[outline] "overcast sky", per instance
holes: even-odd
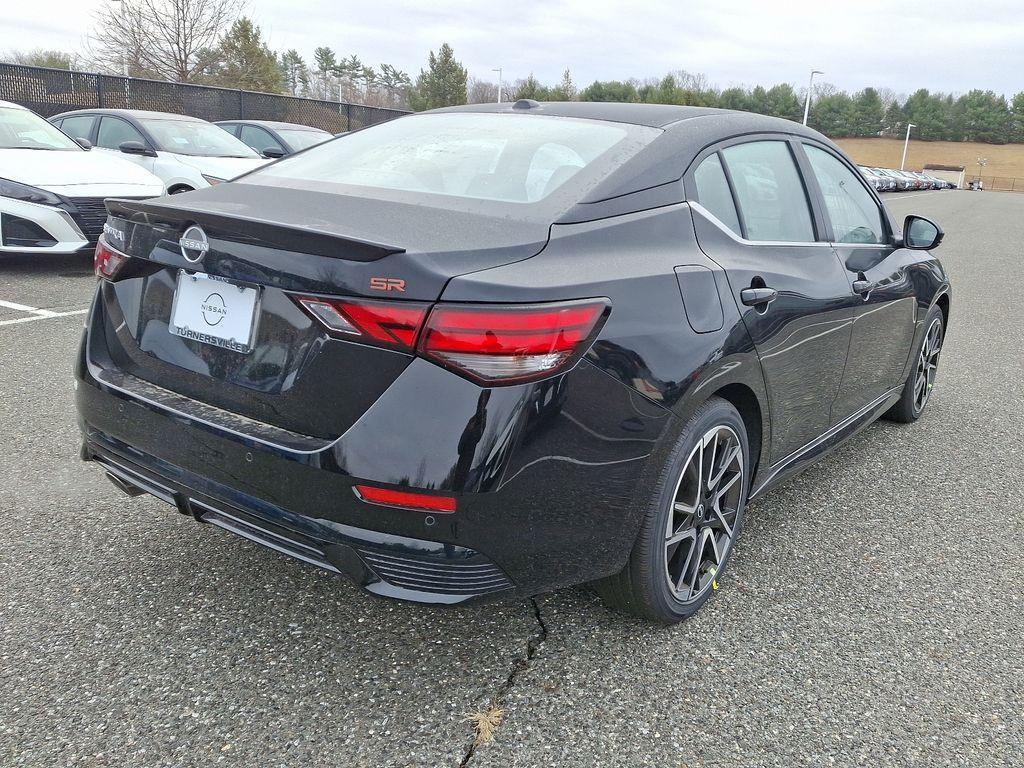
[[[628,5],[600,0],[522,0],[492,5],[483,0],[358,0],[249,0],[246,11],[261,27],[272,49],[296,48],[309,60],[316,45],[328,45],[341,55],[357,54],[368,64],[390,63],[416,76],[430,51],[447,40],[473,77],[497,79],[491,68],[502,67],[507,81],[534,73],[541,81],[554,83],[568,67],[580,87],[598,79],[646,78],[681,69],[706,75],[711,83],[722,87],[789,82],[801,87],[812,67],[826,72],[822,79],[850,92],[869,85],[905,93],[920,87],[956,93],[980,87],[1009,95],[1024,90],[1024,15],[1021,0],[866,0],[775,3],[767,0],[718,0],[711,2],[652,0]],[[101,0],[6,0],[0,19],[0,49],[80,48]]]

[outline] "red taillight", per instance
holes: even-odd
[[[358,485],[353,488],[360,499],[369,503],[439,513],[452,513],[456,511],[456,499],[450,496],[445,496],[389,489],[363,485]]]
[[[431,311],[417,348],[421,355],[483,384],[519,383],[545,377],[574,365],[588,349],[609,309],[605,299],[554,304],[489,306],[439,304]]]
[[[331,332],[366,343],[411,351],[478,383],[492,385],[519,383],[540,379],[571,367],[586,353],[610,309],[609,301],[602,299],[530,305],[500,305],[436,304],[428,314],[429,305],[415,302],[309,297],[293,298]]]
[[[427,312],[427,305],[413,302],[395,302],[297,297],[297,301],[331,331],[368,343],[412,351],[416,338]]]
[[[97,243],[94,255],[94,270],[97,277],[112,280],[128,261],[130,257],[109,247],[101,237]]]

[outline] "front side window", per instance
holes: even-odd
[[[813,242],[815,238],[808,199],[794,159],[787,142],[767,139],[723,148],[722,153],[735,189],[736,198],[745,227],[745,236],[748,240],[780,242]]]
[[[281,136],[291,147],[295,152],[321,143],[334,137],[330,133],[318,131],[306,131],[294,129],[280,129],[278,132]]]
[[[824,198],[825,206],[832,225],[835,243],[878,244],[884,242],[884,230],[880,210],[873,197],[848,167],[832,154],[815,146],[803,145]]]
[[[505,203],[533,203],[544,199],[571,180],[577,180],[602,161],[623,163],[661,132],[657,129],[611,122],[549,116],[450,113],[409,116],[354,132],[268,166],[247,177],[246,182],[272,184],[281,179],[317,187],[355,187],[360,194],[372,189],[410,193],[422,193],[474,201],[499,201]]]
[[[732,194],[718,154],[716,153],[703,160],[694,173],[694,180],[698,202],[735,233],[742,236],[742,232]]]
[[[248,146],[260,153],[267,149],[275,149],[283,151],[284,149],[268,132],[261,128],[253,126],[245,125],[241,127],[240,136],[241,140]]]
[[[100,119],[100,125],[97,137],[97,146],[117,150],[121,144],[128,141],[146,144],[145,140],[141,133],[126,121],[119,118],[105,116]]]

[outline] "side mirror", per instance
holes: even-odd
[[[905,219],[903,231],[903,246],[908,249],[923,250],[929,250],[938,246],[942,241],[944,233],[940,227],[929,219],[915,215],[909,215]]]
[[[118,149],[122,152],[126,154],[155,157],[156,152],[146,147],[142,142],[136,141],[125,141],[118,145]]]
[[[81,137],[75,137],[75,141],[85,150],[90,150],[93,146],[89,140]]]
[[[262,151],[263,157],[271,159],[277,159],[283,157],[285,154],[284,150],[279,147],[267,147]]]

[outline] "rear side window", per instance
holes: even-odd
[[[831,154],[814,146],[803,145],[823,195],[825,204],[832,226],[835,242],[844,243],[878,244],[884,242],[884,229],[879,208],[871,195],[848,167]]]
[[[128,141],[140,142],[145,145],[145,140],[141,133],[126,121],[119,118],[104,116],[101,120],[97,140],[97,145],[104,148],[117,149],[121,143]]]
[[[786,142],[769,140],[731,146],[721,150],[735,189],[737,202],[745,225],[745,236],[748,240],[782,242],[813,242],[815,238],[808,199],[794,159]]]
[[[95,116],[75,116],[63,119],[59,126],[63,132],[74,138],[90,139],[95,120]]]
[[[694,180],[699,203],[735,233],[742,236],[742,232],[732,194],[718,154],[717,153],[705,159],[694,172]]]

